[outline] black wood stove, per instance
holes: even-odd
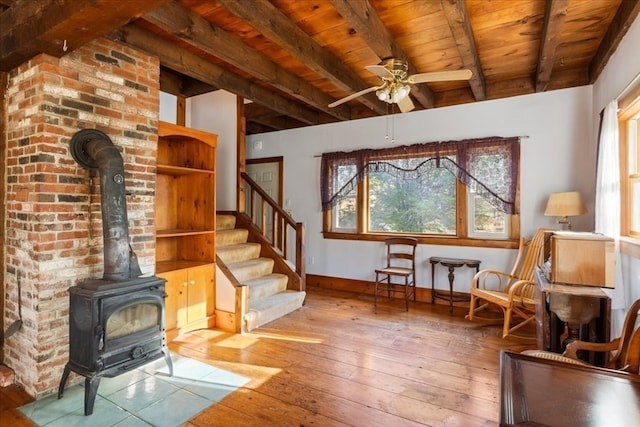
[[[155,276],[143,277],[135,255],[129,244],[123,162],[120,154],[107,135],[97,130],[82,130],[75,134],[71,141],[70,149],[75,160],[83,167],[100,174],[101,205],[103,222],[104,254],[104,274],[102,279],[85,280],[70,288],[69,349],[69,361],[65,367],[58,391],[58,398],[62,398],[67,378],[72,371],[85,377],[84,413],[91,416],[101,377],[115,377],[163,356],[172,375],[172,364],[165,340],[164,315],[165,280]]]

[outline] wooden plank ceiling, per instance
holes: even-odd
[[[246,104],[247,133],[264,132],[399,112],[397,106],[384,103],[372,92],[331,109],[327,105],[345,96],[381,83],[379,78],[364,68],[389,57],[406,59],[410,74],[468,69],[473,73],[470,80],[414,84],[410,90],[416,109],[433,108],[578,86],[593,83],[640,10],[639,0],[229,0],[0,0],[0,71],[9,71],[41,51],[59,57],[96,37],[106,36],[141,49],[161,58],[161,90],[186,97],[223,89],[253,102]]]

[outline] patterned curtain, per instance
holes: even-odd
[[[329,210],[354,191],[369,173],[386,172],[398,178],[415,178],[434,168],[444,168],[453,174],[462,182],[493,206],[508,214],[516,214],[516,196],[518,187],[519,165],[519,138],[488,137],[480,139],[472,139],[457,141],[433,142],[373,150],[366,149],[349,152],[323,153],[321,167],[321,194],[323,211]],[[423,159],[418,165],[410,169],[401,168],[389,162],[401,158],[418,158]],[[353,166],[353,173],[345,183],[337,188],[337,172],[340,166]]]

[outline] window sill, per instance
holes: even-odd
[[[621,236],[620,239],[620,252],[629,256],[640,259],[640,239],[632,237],[626,236]]]
[[[501,240],[479,239],[451,237],[440,237],[412,235],[407,236],[418,238],[419,244],[454,246],[462,246],[490,248],[517,249],[519,245],[519,240]],[[324,239],[354,240],[367,241],[382,241],[392,235],[382,234],[369,234],[347,233],[323,232]]]

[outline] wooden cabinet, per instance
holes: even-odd
[[[156,274],[167,280],[166,318],[167,338],[169,342],[181,333],[196,329],[215,326],[214,307],[215,283],[215,152],[217,140],[216,135],[160,121],[157,157],[156,201],[155,219],[156,229]]]
[[[157,275],[167,280],[165,291],[167,295],[165,302],[165,325],[169,342],[183,331],[212,327],[210,323],[214,305],[213,291],[214,285],[214,264],[209,264],[180,270],[164,272]]]
[[[562,283],[613,288],[615,284],[615,246],[613,238],[593,233],[562,231],[554,231],[550,238],[550,257],[551,265],[550,278],[553,283]]]

